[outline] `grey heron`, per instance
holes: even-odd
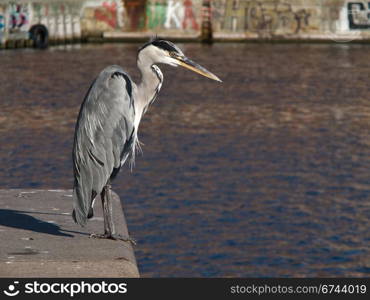
[[[89,218],[93,217],[93,207],[96,196],[100,195],[102,202],[104,222],[104,234],[93,234],[92,237],[115,239],[130,240],[129,237],[119,237],[115,232],[112,215],[111,190],[111,183],[128,158],[135,159],[135,150],[138,146],[138,132],[140,120],[150,104],[156,99],[163,82],[163,75],[159,68],[156,64],[167,64],[171,66],[182,66],[216,81],[221,81],[218,77],[185,56],[183,52],[173,43],[159,38],[154,38],[140,48],[137,57],[137,65],[141,73],[141,81],[136,85],[130,77],[120,66],[112,65],[102,70],[90,87],[82,103],[75,128],[74,143],[72,155],[73,159],[74,178],[73,199],[73,211],[72,215],[75,222],[84,226]]]

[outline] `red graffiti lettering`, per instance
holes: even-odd
[[[117,20],[116,16],[117,10],[116,4],[117,3],[113,2],[111,4],[107,2],[103,2],[102,7],[94,10],[94,17],[98,20],[103,22],[107,24],[112,28],[116,28],[117,24]]]
[[[190,23],[191,21],[192,27],[194,30],[198,30],[199,28],[199,26],[195,18],[192,6],[193,6],[192,1],[190,0],[185,0],[184,3],[184,18],[182,24],[182,26],[185,30],[189,21]]]

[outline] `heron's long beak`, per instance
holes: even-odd
[[[176,58],[178,62],[178,64],[195,72],[209,78],[217,81],[222,82],[218,77],[204,68],[198,64],[191,60],[186,57],[182,57],[180,58]]]

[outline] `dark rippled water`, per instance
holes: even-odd
[[[224,79],[223,85],[203,78],[186,70],[163,67],[165,82],[160,96],[142,121],[140,135],[145,155],[139,156],[132,174],[126,167],[113,185],[122,198],[131,233],[139,242],[136,253],[142,276],[370,276],[370,45],[325,44],[216,44],[212,46],[185,43],[182,47],[186,54]],[[74,125],[82,98],[91,82],[101,69],[110,64],[120,64],[137,79],[134,61],[138,44],[110,45],[106,44],[53,48],[43,52],[27,49],[0,52],[0,188],[72,188],[70,156]]]

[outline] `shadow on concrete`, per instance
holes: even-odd
[[[73,237],[73,235],[65,233],[63,231],[58,225],[51,223],[43,221],[27,214],[26,213],[28,212],[5,209],[0,209],[0,225],[10,227],[28,230],[36,232],[43,233],[60,236],[69,237]],[[28,213],[34,213],[33,211]]]

